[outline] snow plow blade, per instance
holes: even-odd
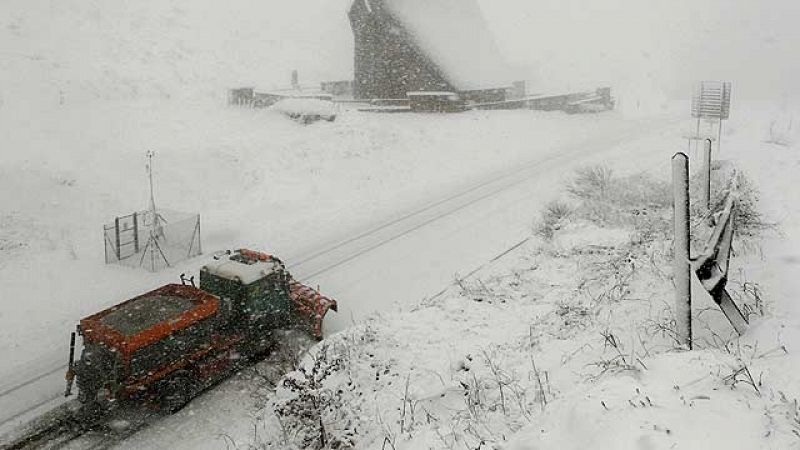
[[[303,324],[316,339],[322,339],[322,324],[325,316],[329,310],[337,311],[337,302],[329,297],[323,295],[316,290],[294,280],[290,280],[289,285],[289,297],[294,302],[297,314],[303,322]]]

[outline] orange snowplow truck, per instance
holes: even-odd
[[[204,389],[225,377],[246,362],[265,356],[279,339],[274,331],[300,327],[319,340],[322,335],[322,322],[329,309],[338,309],[335,301],[293,280],[280,259],[263,253],[243,249],[220,255],[201,269],[199,286],[181,276],[183,284],[169,284],[82,319],[76,332],[83,337],[83,350],[79,359],[74,362],[75,332],[71,339],[66,395],[70,395],[73,382],[77,377],[78,397],[88,412],[100,412],[125,401],[144,401],[155,404],[169,412],[177,410]]]

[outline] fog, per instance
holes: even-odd
[[[672,98],[685,97],[695,81],[702,79],[722,79],[734,82],[737,99],[775,99],[799,95],[800,61],[796,54],[800,49],[800,2],[791,0],[745,1],[705,0],[596,0],[589,2],[574,0],[480,0],[485,16],[508,60],[520,66],[531,67],[541,83],[546,84],[562,79],[575,83],[608,82],[622,87],[655,88]]]
[[[352,78],[353,40],[346,12],[352,0],[307,0],[292,2],[238,0],[222,3],[208,0],[119,2],[60,0],[2,0],[0,10],[0,98],[31,100],[31,89],[49,98],[63,94],[70,101],[99,96],[115,97],[221,95],[231,86],[255,85],[269,88],[288,85],[290,70],[299,69],[302,82]],[[592,0],[477,0],[505,58],[518,69],[513,76],[531,80],[531,91],[546,92],[556,89],[612,85],[620,91],[673,98],[686,98],[695,80],[722,79],[734,82],[734,96],[739,99],[781,99],[799,96],[800,62],[796,52],[800,49],[800,3],[794,0],[741,1],[707,0]]]

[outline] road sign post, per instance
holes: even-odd
[[[711,151],[712,143],[711,139],[706,139],[703,154],[703,162],[701,166],[701,191],[703,206],[707,212],[711,207],[710,195],[711,187]]]
[[[718,137],[717,142],[718,152],[721,148],[722,126],[723,120],[727,120],[730,114],[731,82],[713,81],[702,81],[696,86],[692,100],[692,105],[691,109],[692,117],[697,119],[697,138],[699,138],[700,126],[701,119],[713,119],[717,121],[718,125]]]

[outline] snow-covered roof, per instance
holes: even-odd
[[[385,7],[414,37],[418,45],[439,68],[450,83],[459,90],[475,90],[510,86],[513,78],[510,70],[505,62],[476,0],[384,0]]]
[[[213,261],[204,266],[203,269],[214,275],[230,280],[239,281],[243,284],[247,285],[263,278],[279,268],[279,264],[274,261],[254,261],[250,263],[246,263],[233,260],[225,257]]]

